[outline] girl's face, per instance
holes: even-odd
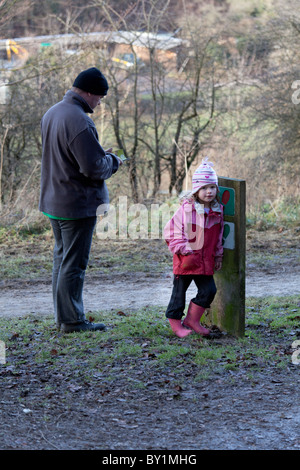
[[[208,185],[201,187],[197,193],[196,192],[196,196],[200,201],[200,202],[204,204],[205,207],[209,207],[211,202],[215,199],[217,192],[217,186],[214,184],[208,184]]]

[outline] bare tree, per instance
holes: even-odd
[[[38,179],[39,175],[37,163],[41,158],[41,143],[40,122],[43,115],[49,107],[62,99],[66,90],[70,88],[75,77],[83,67],[88,66],[94,59],[94,52],[83,45],[83,53],[78,56],[72,57],[62,47],[48,47],[35,55],[31,55],[27,62],[20,67],[8,69],[9,80],[5,87],[7,91],[5,97],[5,102],[0,105],[0,202],[8,204],[15,200],[24,185],[28,180],[39,188]]]
[[[140,0],[125,12],[119,13],[107,4],[96,2],[106,16],[106,22],[110,22],[112,29],[118,31],[119,41],[125,43],[133,58],[132,67],[126,71],[114,66],[108,55],[105,68],[110,77],[111,89],[107,102],[110,109],[115,136],[118,146],[123,148],[126,155],[130,157],[129,174],[133,199],[137,201],[139,197],[139,175],[148,173],[152,183],[152,194],[154,195],[160,190],[162,174],[167,171],[170,176],[170,192],[174,188],[180,192],[186,173],[186,168],[190,167],[204,144],[200,139],[209,126],[213,129],[215,113],[215,79],[214,60],[209,53],[209,48],[212,38],[205,35],[199,35],[198,31],[189,25],[182,33],[182,37],[178,38],[171,34],[165,35],[163,42],[159,32],[169,12],[169,1],[163,3],[158,0]],[[137,32],[129,31],[127,23],[133,10],[139,21]],[[182,159],[181,148],[185,149],[186,158]],[[177,44],[177,49],[168,48],[169,44]],[[142,56],[145,63],[142,68],[139,62]],[[142,27],[144,32],[139,32]]]
[[[300,17],[297,13],[296,2],[290,0],[287,5],[283,2],[278,2],[278,15],[266,24],[264,30],[260,32],[260,40],[269,46],[266,54],[265,54],[267,65],[257,78],[257,82],[248,96],[247,111],[247,118],[244,123],[248,130],[248,146],[253,142],[252,153],[255,147],[256,155],[252,157],[251,168],[247,167],[249,175],[252,167],[260,170],[253,171],[251,181],[253,185],[261,184],[265,194],[277,201],[283,198],[299,196],[299,156],[300,102],[297,98],[300,88],[299,46],[300,42]],[[257,37],[254,32],[252,39],[253,43]],[[272,179],[273,184],[269,184]]]
[[[5,38],[6,37],[12,37],[12,23],[19,18],[23,18],[26,13],[30,8],[31,4],[30,0],[0,0],[0,22],[1,36]]]

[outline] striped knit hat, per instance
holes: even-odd
[[[192,179],[192,194],[195,194],[200,188],[209,184],[214,184],[218,186],[218,179],[217,175],[215,171],[212,167],[213,163],[207,161],[209,157],[206,157],[199,166],[194,173]]]

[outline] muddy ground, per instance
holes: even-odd
[[[300,443],[299,379],[300,365],[291,364],[283,370],[271,366],[257,373],[250,380],[242,369],[211,372],[211,376],[201,381],[194,380],[199,368],[195,365],[185,368],[183,359],[181,377],[184,387],[174,387],[174,370],[166,370],[163,377],[156,373],[154,368],[143,378],[146,384],[144,389],[132,388],[124,377],[130,373],[132,379],[145,373],[144,369],[128,364],[128,370],[109,371],[116,376],[110,381],[109,390],[104,389],[105,377],[95,377],[94,382],[78,383],[61,370],[51,370],[44,363],[27,365],[16,372],[16,367],[0,367],[0,449],[13,450],[143,450],[149,453],[156,451],[243,450],[299,450]],[[277,235],[258,234],[248,237],[247,278],[247,296],[264,297],[268,295],[281,296],[300,294],[299,275],[299,240],[293,231],[284,237]],[[170,268],[166,266],[154,274],[137,272],[124,275],[91,272],[86,278],[85,303],[87,311],[120,307],[132,310],[150,305],[166,305],[169,299],[172,281]],[[0,316],[17,318],[31,314],[41,317],[52,313],[50,279],[43,275],[42,279],[2,281]],[[233,344],[237,339],[224,335],[214,341]],[[270,342],[282,342],[270,336]],[[183,341],[173,337],[172,341]]]

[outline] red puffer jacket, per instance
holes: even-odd
[[[211,208],[208,214],[204,213],[203,205],[187,200],[179,208],[171,219],[166,225],[164,229],[164,237],[168,245],[169,249],[173,254],[173,273],[183,275],[193,274],[194,275],[210,275],[214,274],[216,259],[222,258],[223,254],[222,240],[224,223],[223,220],[223,206],[216,202]]]

